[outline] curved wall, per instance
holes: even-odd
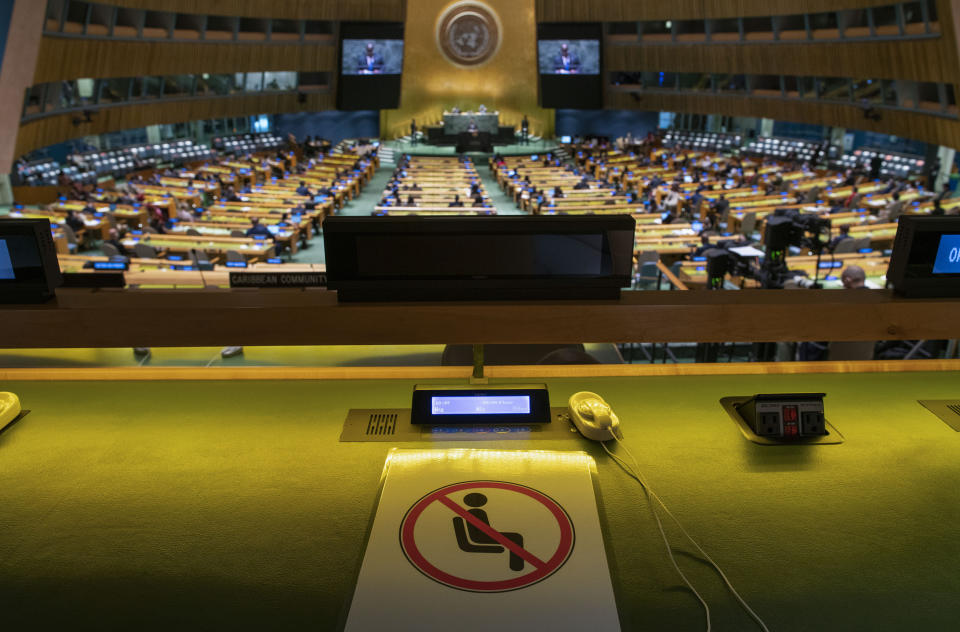
[[[335,109],[337,36],[340,21],[403,21],[406,0],[107,0],[103,2],[65,4],[64,0],[55,0],[45,7],[46,0],[18,0],[32,3],[46,14],[32,86],[79,79],[94,79],[264,72],[326,73],[335,84],[299,95],[297,90],[279,93],[160,99],[155,101],[87,106],[93,113],[90,122],[78,111],[21,119],[15,146],[15,156],[52,144],[90,134],[158,124],[265,113],[289,113]],[[222,40],[223,33],[154,29],[120,28],[122,15],[145,28],[144,13],[123,14],[126,9],[144,10],[170,28],[179,29],[179,19],[186,19],[190,26],[213,28],[214,19],[233,25],[234,33]],[[294,20],[301,33],[270,33],[271,22],[276,29],[277,20]],[[265,28],[267,34],[237,32],[249,26]],[[321,32],[310,31],[311,24],[321,25]],[[116,29],[101,26],[115,23]]]
[[[252,17],[267,17],[293,19],[301,18],[314,19],[403,21],[406,0],[111,0],[111,3],[121,7],[148,9],[159,11]]]
[[[104,108],[96,111],[90,122],[75,123],[83,118],[73,112],[41,118],[21,125],[16,144],[16,155],[20,156],[32,150],[74,138],[125,129],[206,119],[234,117],[267,113],[283,113],[334,109],[333,92],[306,94],[302,103],[296,93],[270,94],[188,99],[177,101],[142,103]]]
[[[570,0],[537,0],[538,22],[602,21],[605,31],[604,62],[606,86],[604,100],[606,108],[758,117],[880,132],[960,148],[960,123],[955,95],[960,94],[960,70],[953,3],[947,0],[899,3],[888,0],[716,0],[712,2],[678,0],[668,3],[638,2],[631,0],[596,0],[587,3]],[[911,106],[855,96],[830,102],[823,98],[790,98],[778,88],[780,79],[793,82],[805,77],[848,78],[854,84],[877,79],[906,82],[940,94],[939,103],[915,103]],[[718,91],[658,90],[655,83],[642,87],[634,76],[666,73],[764,76],[775,88],[734,94]],[[872,108],[879,111],[879,120],[868,119],[864,112]],[[712,31],[720,18],[727,19],[714,38]],[[825,22],[835,25],[832,30],[815,28]],[[789,19],[791,31],[778,31]]]
[[[465,109],[482,103],[502,111],[502,124],[517,124],[523,112],[529,115],[534,133],[552,133],[553,112],[537,108],[534,41],[537,22],[600,21],[605,27],[604,68],[609,83],[604,93],[605,107],[750,116],[877,131],[960,147],[960,122],[942,112],[887,110],[879,121],[866,120],[856,102],[840,103],[739,94],[639,93],[612,85],[612,73],[662,72],[867,78],[950,84],[957,95],[960,72],[952,1],[936,0],[937,30],[910,37],[906,30],[893,37],[860,37],[854,40],[740,41],[652,41],[638,24],[645,20],[711,20],[718,18],[786,16],[890,6],[892,0],[676,0],[672,2],[639,2],[635,0],[488,0],[504,23],[504,42],[496,57],[479,68],[466,69],[450,64],[438,50],[434,38],[435,17],[452,2],[444,0],[108,0],[117,7],[218,16],[332,21],[355,20],[398,21],[409,15],[401,108],[382,112],[381,127],[384,137],[405,133],[414,116],[421,126],[437,121],[443,108],[458,102]],[[131,40],[63,33],[42,35],[34,84],[81,78],[271,71],[327,72],[336,77],[336,25],[333,34],[323,41],[223,41]],[[103,108],[90,124],[73,125],[73,113],[24,122],[16,145],[18,153],[96,131],[221,116],[302,111],[335,107],[335,84],[329,94],[309,94],[307,104],[298,103],[295,94],[221,97]],[[622,35],[632,21],[635,35]]]
[[[337,54],[335,45],[295,44],[253,45],[249,44],[146,41],[142,42],[58,38],[45,36],[41,42],[40,53],[34,77],[34,84],[60,80],[84,78],[123,77],[141,75],[163,75],[260,71],[335,71]]]
[[[713,0],[709,2],[702,0],[672,0],[668,2],[647,2],[635,0],[536,0],[538,20],[544,22],[604,22],[650,20],[670,20],[748,16],[781,15],[835,11],[839,9],[854,9],[889,4],[883,0]]]
[[[786,99],[762,98],[734,95],[697,95],[643,94],[638,100],[628,93],[610,91],[607,95],[607,107],[614,109],[629,109],[764,118],[878,132],[953,147],[960,147],[960,126],[955,119],[910,112],[882,112],[879,122],[865,118],[863,109],[855,105],[809,102]]]

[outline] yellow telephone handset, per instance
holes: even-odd
[[[21,407],[19,399],[16,394],[8,392],[0,392],[0,430],[14,420],[21,413]]]

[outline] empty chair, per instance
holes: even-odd
[[[238,252],[232,250],[228,250],[225,254],[227,262],[245,262],[246,260],[244,256]]]
[[[872,248],[871,241],[870,237],[861,237],[855,239],[849,240],[854,242],[853,252],[858,252],[861,250]]]
[[[660,275],[659,270],[655,261],[648,261],[641,264],[638,272],[635,278],[635,286],[639,289],[651,289],[651,286],[657,290],[659,285]]]
[[[158,251],[153,247],[144,243],[137,243],[134,247],[134,253],[137,258],[158,258]]]
[[[856,245],[857,239],[845,239],[839,242],[834,249],[834,253],[851,253],[856,252]]]
[[[142,229],[144,233],[151,234],[157,234],[157,230],[151,226],[144,226]]]
[[[191,250],[191,258],[194,264],[198,265],[202,263],[210,263],[210,259],[204,250]]]
[[[655,262],[659,260],[659,253],[655,251],[641,251],[637,256],[637,261],[638,265],[649,262]]]
[[[188,228],[185,234],[189,236],[201,236],[201,233],[197,230],[193,228]]]
[[[745,213],[741,221],[740,229],[740,233],[748,237],[751,237],[755,231],[757,222],[756,212],[750,211],[752,212]]]
[[[230,234],[231,237],[237,238],[241,238],[246,237],[246,233],[244,231],[240,230],[232,230]]]
[[[104,242],[100,247],[104,255],[109,256],[107,257],[119,256],[120,254],[119,250],[112,244]]]
[[[76,234],[72,228],[67,224],[63,224],[63,231],[67,241],[68,245],[68,249],[70,253],[76,252],[78,249],[78,242]]]

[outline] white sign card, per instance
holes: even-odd
[[[346,624],[346,631],[392,630],[443,631],[533,630],[606,632],[620,630],[599,521],[591,472],[596,469],[592,458],[583,452],[519,451],[451,449],[447,450],[392,450],[386,462],[383,487]]]

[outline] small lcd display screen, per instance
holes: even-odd
[[[941,235],[933,267],[933,274],[955,274],[960,273],[960,234]]]
[[[411,413],[411,424],[434,424],[443,426],[489,424],[504,425],[550,423],[549,397],[545,386],[529,386],[531,387],[507,388],[429,388],[417,387],[413,394]]]
[[[489,396],[435,396],[431,398],[431,414],[436,415],[496,415],[529,414],[531,406],[529,395],[491,395]]]

